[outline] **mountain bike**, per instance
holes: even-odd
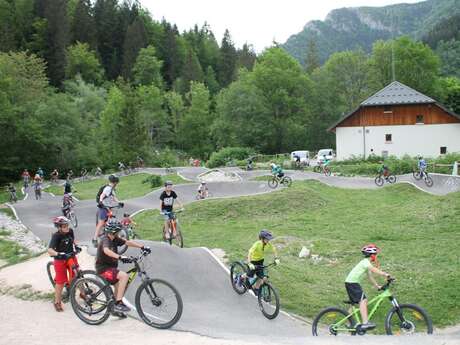
[[[420,170],[416,171],[413,171],[413,176],[415,180],[419,180],[423,179],[427,187],[432,187],[434,183],[433,180],[428,174],[425,170]]]
[[[126,240],[130,240],[134,239],[139,238],[139,237],[134,230],[133,226],[131,225],[126,225],[128,226],[123,226],[122,230],[118,232],[118,237],[122,238]],[[126,245],[118,247],[118,254],[122,255],[123,254],[125,253],[128,247],[129,246]]]
[[[418,306],[413,304],[399,304],[389,289],[395,279],[391,278],[380,289],[381,293],[369,301],[368,306],[373,306],[369,314],[370,321],[385,299],[389,299],[392,306],[388,312],[385,319],[385,330],[387,335],[410,335],[416,333],[421,333],[432,334],[433,330],[432,321],[430,317],[425,310]],[[361,328],[360,310],[352,301],[344,301],[344,303],[351,305],[351,311],[348,312],[338,307],[329,307],[322,310],[315,318],[312,325],[312,332],[314,336],[346,334],[351,335],[363,335],[367,332]]]
[[[70,283],[65,284],[63,289],[62,298],[64,302],[68,301],[70,289],[72,285],[78,279],[84,277],[90,277],[97,278],[98,276],[94,270],[81,270],[80,266],[76,264],[72,264],[71,267],[72,272],[70,276]],[[54,261],[49,261],[46,266],[47,274],[51,284],[54,288],[55,284],[55,278]],[[81,248],[77,247],[73,253],[69,253],[66,259],[68,260],[76,255],[81,252]]]
[[[292,183],[292,179],[288,176],[284,175],[285,176],[279,177],[278,175],[274,175],[268,179],[268,186],[273,189],[277,188],[279,184],[285,187],[290,187]]]
[[[259,307],[263,315],[268,319],[275,319],[279,313],[280,307],[280,302],[278,293],[269,281],[269,277],[266,269],[276,264],[274,262],[268,265],[264,265],[256,266],[256,269],[263,269],[263,280],[262,284],[256,292],[253,287],[260,278],[257,277],[253,278],[248,277],[249,268],[248,264],[242,261],[237,261],[232,264],[230,270],[230,278],[233,289],[238,294],[242,295],[249,290],[253,291],[257,298]]]
[[[12,190],[8,189],[9,197],[9,202],[12,203],[16,203],[17,201],[17,195],[16,190]]]
[[[37,200],[41,199],[42,195],[42,187],[41,183],[34,183],[34,191],[36,200]]]
[[[183,212],[183,208],[175,212],[165,212],[167,211],[162,212],[162,215],[168,216],[168,227],[167,232],[163,223],[163,227],[162,225],[163,240],[171,245],[175,244],[176,245],[181,248],[183,248],[183,235],[182,235],[178,219],[177,218],[177,214]]]
[[[150,278],[144,267],[143,260],[150,252],[142,251],[138,257],[131,256],[130,260],[135,266],[127,272],[129,276],[127,289],[139,274],[142,281],[135,294],[135,304],[137,312],[143,321],[149,326],[161,329],[169,328],[178,322],[182,314],[183,306],[181,296],[175,287],[169,283],[163,280]],[[114,294],[111,285],[103,278],[97,279],[84,277],[75,281],[72,285],[70,291],[70,300],[75,314],[84,322],[90,325],[99,325],[106,321],[113,310],[115,302]]]
[[[177,170],[172,167],[168,166],[165,169],[165,173],[168,174],[173,174],[177,173]]]
[[[390,174],[386,176],[385,176],[381,173],[379,173],[376,177],[374,181],[377,186],[381,187],[386,182],[393,184],[396,182],[396,177],[394,174]]]
[[[71,205],[66,217],[70,220],[73,227],[73,228],[77,228],[78,226],[78,221],[77,217],[73,208],[73,205]]]
[[[207,190],[201,193],[199,192],[201,191],[197,191],[197,193],[195,197],[196,200],[201,200],[212,197],[212,194],[208,191],[210,190]]]
[[[30,179],[30,177],[28,176],[24,176],[23,179],[23,185],[24,189],[27,189],[29,185]]]

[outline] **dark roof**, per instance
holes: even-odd
[[[399,82],[395,81],[390,84],[370,97],[360,104],[363,106],[395,105],[414,104],[424,104],[435,103],[436,101],[429,97]]]
[[[433,99],[401,83],[396,81],[393,82],[364,101],[355,109],[342,117],[330,127],[329,127],[327,131],[333,131],[341,122],[350,117],[362,107],[376,106],[395,105],[426,104],[435,104],[445,111],[449,114],[459,119],[460,119],[460,115],[448,109],[442,104],[437,102]]]

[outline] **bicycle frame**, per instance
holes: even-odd
[[[336,323],[332,326],[336,326],[334,329],[339,332],[339,331],[348,332],[353,331],[357,331],[356,327],[352,328],[344,327],[342,328],[340,327],[345,325],[349,319],[356,321],[353,325],[361,324],[362,322],[359,308],[358,308],[353,305],[351,305],[352,311],[347,316]],[[377,295],[368,302],[368,307],[374,305],[368,315],[368,319],[371,320],[374,315],[384,300],[384,299],[388,298],[393,305],[395,306],[399,305],[389,290],[384,290],[381,294]]]

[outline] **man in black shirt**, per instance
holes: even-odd
[[[68,284],[73,278],[73,266],[78,266],[78,262],[75,256],[75,249],[78,249],[75,245],[75,239],[73,231],[69,226],[70,220],[63,216],[60,216],[53,219],[53,222],[58,231],[53,233],[49,244],[48,253],[50,256],[54,257],[55,283],[55,300],[54,304],[56,311],[60,312],[63,311],[62,304],[62,292],[64,284]]]
[[[110,222],[105,227],[105,234],[102,236],[98,246],[96,261],[96,272],[110,283],[115,285],[115,296],[116,302],[114,308],[114,312],[124,313],[129,312],[130,308],[125,305],[122,301],[127,285],[129,276],[126,272],[118,270],[118,262],[119,260],[126,264],[132,261],[129,258],[118,254],[117,248],[125,244],[131,247],[141,248],[143,251],[150,252],[150,248],[144,246],[138,242],[122,239],[117,235],[120,230],[122,230],[122,225],[118,222]]]
[[[175,200],[181,209],[182,205],[180,202],[176,193],[172,189],[173,182],[169,181],[165,181],[165,189],[160,196],[161,203],[160,208],[161,212],[164,216],[165,221],[164,228],[165,238],[168,239],[169,233],[168,228],[169,230],[169,223],[170,219],[174,216],[173,209]],[[173,234],[174,237],[177,234]]]

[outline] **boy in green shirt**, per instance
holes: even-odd
[[[249,250],[248,255],[249,268],[248,277],[253,277],[254,275],[258,278],[256,282],[253,286],[254,291],[257,292],[262,283],[262,279],[264,278],[264,272],[263,267],[264,261],[265,249],[270,249],[274,253],[275,259],[275,264],[279,265],[280,261],[278,258],[277,250],[270,242],[273,238],[273,236],[268,230],[264,229],[259,232],[259,240],[255,242]]]
[[[369,279],[377,289],[381,288],[371,274],[374,273],[384,276],[388,279],[390,276],[389,274],[380,270],[371,263],[377,262],[376,256],[381,250],[374,244],[369,244],[362,248],[361,251],[365,258],[360,261],[352,270],[348,275],[345,281],[345,287],[351,302],[359,304],[362,320],[361,329],[366,330],[370,330],[376,327],[376,325],[368,321],[368,310],[367,306],[368,302],[360,284],[363,277],[366,271]]]

